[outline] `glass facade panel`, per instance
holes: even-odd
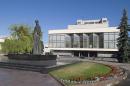
[[[114,49],[115,47],[114,46],[114,42],[110,41],[112,42],[109,42],[109,48],[110,48]]]
[[[57,44],[57,48],[60,48],[60,43],[55,43]]]
[[[107,48],[113,49],[117,48],[117,38],[120,36],[117,34],[120,34],[116,32],[114,33],[86,33],[80,34],[82,33],[78,34],[50,34],[49,37],[49,47],[54,48],[105,48],[109,49]]]
[[[49,35],[49,47],[54,48],[64,48],[65,46],[64,47],[65,43],[65,38],[64,40],[65,37],[64,36],[66,35],[62,34],[52,34],[54,35]],[[61,40],[61,38],[62,38],[62,39]],[[62,46],[61,47],[61,45],[62,45]]]
[[[65,42],[61,42],[60,48],[61,46],[61,48],[65,48]]]
[[[103,39],[104,39],[103,33],[99,33],[98,36],[99,34],[99,48],[104,48],[104,43]]]
[[[104,33],[104,40],[108,40],[108,34]]]
[[[64,42],[65,36],[61,36],[61,40],[63,40]]]
[[[93,48],[99,48],[99,38],[97,34],[93,34]]]
[[[80,48],[80,36],[78,34],[74,34],[74,38],[73,41],[74,39],[73,44],[73,48]]]
[[[114,38],[114,34],[109,34],[109,40],[114,40],[115,36]]]
[[[57,35],[57,39],[56,37],[57,41],[60,41],[60,35]]]
[[[53,43],[53,48],[56,48],[56,43]]]
[[[53,41],[56,41],[56,35],[53,35]]]
[[[66,48],[71,48],[71,35],[66,35],[65,38],[65,42]]]
[[[87,34],[83,34],[83,48],[89,48],[89,36]]]
[[[83,48],[83,34],[79,34],[80,38],[80,48]]]
[[[93,48],[93,34],[89,34],[89,48]]]
[[[108,42],[104,42],[104,48],[108,48]]]
[[[108,48],[113,49],[117,48],[117,44],[116,46],[117,42],[118,34],[120,33],[114,32],[116,33],[104,33],[104,48]]]

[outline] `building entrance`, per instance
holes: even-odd
[[[81,56],[86,57],[88,57],[88,52],[84,51],[82,51],[80,52]]]
[[[88,57],[88,52],[82,51],[74,51],[74,56],[81,57]]]
[[[74,56],[79,57],[79,53],[81,52],[77,51],[74,51]]]
[[[92,57],[97,57],[97,52],[89,52],[89,56]]]
[[[74,56],[79,57],[97,57],[97,52],[92,52],[80,51],[74,51],[73,54]]]

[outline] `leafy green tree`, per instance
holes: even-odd
[[[120,30],[119,37],[117,40],[118,40],[118,44],[117,45],[119,50],[118,55],[118,61],[121,62],[128,62],[128,30],[127,32],[128,25],[128,21],[127,12],[124,8],[123,13],[123,15],[121,19],[121,21],[119,27]]]
[[[6,39],[4,43],[2,45],[2,50],[7,53],[19,53],[17,54],[22,53],[31,53],[32,51],[33,43],[33,39],[32,32],[30,27],[26,25],[13,25],[9,28],[11,32],[11,38],[10,39]]]

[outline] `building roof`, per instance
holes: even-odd
[[[76,29],[69,29],[55,30],[49,30],[48,33],[51,34],[63,34],[76,33],[95,33],[108,32],[119,32],[120,30],[116,28],[118,27],[109,27],[107,28],[96,28],[84,29],[80,28],[82,29],[77,28],[79,29],[74,28]]]
[[[53,30],[49,30],[48,33],[51,34],[62,34],[77,33],[94,33],[109,32],[119,32],[119,28],[118,30],[117,27],[109,27],[109,23],[107,19],[108,18],[100,18],[102,19],[92,20],[77,20],[77,23],[74,25],[68,25],[68,28],[67,29],[63,29],[59,30],[58,28],[58,30],[54,30],[53,28]]]
[[[100,18],[102,19],[92,20],[77,20],[76,25],[80,25],[83,24],[81,25],[92,24],[100,24],[107,23],[108,22],[107,18]]]

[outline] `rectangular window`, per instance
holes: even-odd
[[[114,42],[111,41],[110,43],[109,41],[109,48],[114,49],[115,48],[114,45],[115,47],[114,43]]]
[[[108,48],[108,42],[104,42],[104,48]]]
[[[71,43],[71,35],[67,34],[65,36],[65,44],[66,48],[71,48],[72,44]]]
[[[62,45],[66,44],[65,43],[65,35],[63,34],[51,34],[53,35],[49,35],[49,47],[57,48],[61,48],[65,46],[62,46],[61,45],[62,42]]]
[[[104,34],[104,40],[108,40],[108,34]]]
[[[60,40],[60,35],[57,35],[57,40],[61,41]]]
[[[83,34],[83,48],[89,48],[89,38],[88,34]]]
[[[56,43],[53,43],[53,48],[56,48]]]
[[[109,40],[114,40],[115,39],[114,34],[109,34]]]
[[[105,44],[104,42],[104,48],[107,48],[105,43],[108,43],[108,48],[113,49],[117,48],[116,41],[117,43],[118,34],[120,33],[114,32],[116,33],[111,32],[113,33],[109,32],[111,33],[104,33],[104,40]]]
[[[53,40],[57,41],[56,40],[56,35],[53,35]]]
[[[78,34],[74,34],[74,38],[73,41],[74,39],[73,43],[73,47],[76,48],[80,48],[80,36]]]
[[[60,42],[58,43],[57,41],[57,48],[58,48],[62,47],[60,46]]]

